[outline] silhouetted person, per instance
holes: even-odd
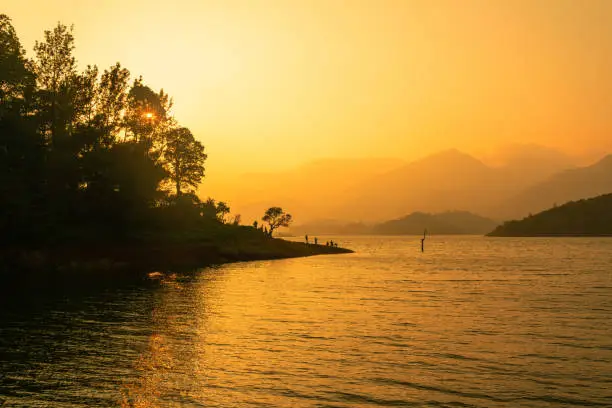
[[[314,239],[314,244],[317,245],[318,245],[318,239],[316,236]]]
[[[309,244],[309,237],[307,233],[305,236],[305,240],[306,244]],[[315,239],[316,241],[316,238]],[[315,243],[316,245],[316,242]]]
[[[330,246],[333,247],[334,247],[334,243],[333,240],[330,240]]]
[[[329,246],[329,241],[326,241],[326,246],[330,247]]]

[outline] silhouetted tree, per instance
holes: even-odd
[[[101,76],[98,92],[96,98],[96,104],[99,108],[98,113],[101,125],[108,129],[110,134],[114,136],[123,125],[123,115],[127,107],[128,93],[130,72],[118,63],[107,70],[105,70]]]
[[[146,154],[154,160],[160,159],[166,145],[166,140],[167,132],[172,129],[177,128],[176,124],[170,113],[173,103],[168,94],[164,93],[163,89],[158,93],[154,92],[149,86],[144,85],[142,78],[138,78],[134,82],[128,94],[127,107],[125,116],[126,132],[133,140],[144,144],[146,148]]]
[[[217,203],[216,211],[217,209],[217,218],[221,223],[225,223],[225,219],[226,215],[230,213],[230,209],[228,205],[224,202],[221,201]]]
[[[204,146],[194,138],[191,132],[186,128],[178,128],[168,131],[165,136],[166,146],[164,153],[164,161],[169,177],[175,188],[176,196],[180,195],[183,188],[191,187],[195,190],[204,176],[204,162],[208,156],[204,152]]]
[[[48,135],[53,146],[66,138],[69,126],[74,113],[72,104],[76,90],[77,67],[75,57],[73,56],[74,40],[71,28],[59,23],[53,30],[45,30],[44,35],[44,41],[35,43],[34,51],[36,55],[35,70],[39,87],[39,95],[42,115],[44,119],[45,131]]]
[[[162,90],[155,92],[140,79],[131,80],[129,71],[118,63],[101,72],[93,65],[79,71],[74,55],[75,43],[71,27],[61,24],[45,32],[42,40],[35,43],[35,60],[28,60],[9,18],[0,13],[0,231],[0,243],[38,246],[81,243],[91,240],[139,239],[143,237],[188,236],[184,231],[220,231],[220,223],[240,224],[240,216],[229,217],[230,210],[228,204],[210,199],[203,202],[193,193],[204,176],[206,155],[204,147],[187,129],[178,125],[171,115],[172,99]]]
[[[223,223],[225,222],[225,216],[230,213],[230,209],[228,205],[224,202],[220,201],[218,202],[212,198],[208,198],[205,202],[200,204],[200,215],[207,219],[212,219],[218,222]]]
[[[14,108],[19,112],[25,100],[33,91],[35,87],[35,77],[30,63],[25,57],[25,53],[8,16],[0,13],[0,118],[8,111]]]
[[[262,218],[263,221],[268,223],[269,226],[268,231],[269,236],[272,236],[274,230],[280,227],[288,227],[292,221],[292,216],[289,214],[283,211],[281,207],[272,207],[267,210]]]
[[[9,18],[0,13],[0,231],[0,240],[18,242],[29,236],[34,236],[40,231],[36,228],[42,224],[41,194],[45,179],[44,163],[46,150],[44,142],[37,132],[38,122],[34,115],[36,108],[33,96],[36,89],[35,75],[31,64],[25,57],[24,51]]]

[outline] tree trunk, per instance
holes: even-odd
[[[177,197],[181,195],[181,187],[180,182],[181,176],[180,178],[181,172],[180,162],[178,156],[175,159],[174,167],[176,191]]]

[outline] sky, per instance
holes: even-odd
[[[3,0],[1,11],[9,15],[29,56],[35,41],[58,22],[74,25],[79,65],[95,64],[104,69],[118,61],[156,90],[162,88],[175,98],[174,116],[203,142],[209,155],[207,175],[214,178],[224,174],[282,169],[319,157],[385,157],[414,158],[451,147],[478,153],[506,143],[529,142],[552,146],[568,152],[612,151],[612,0],[176,0]]]

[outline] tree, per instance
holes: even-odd
[[[205,218],[213,219],[224,224],[225,220],[225,216],[230,213],[230,207],[224,202],[220,201],[218,202],[212,198],[208,198],[205,202],[200,204],[200,215]]]
[[[204,176],[204,165],[207,155],[204,151],[204,146],[198,141],[194,137],[188,128],[175,128],[166,133],[165,137],[166,141],[166,147],[164,153],[164,162],[169,175],[169,180],[174,186],[177,196],[181,195],[183,188],[193,187],[195,190]]]
[[[156,160],[160,158],[165,147],[165,139],[166,133],[176,127],[176,123],[170,114],[173,103],[172,99],[162,89],[158,94],[143,83],[142,77],[135,80],[128,94],[125,116],[126,133],[129,133],[132,139],[138,142],[144,143],[147,150],[147,154]]]
[[[274,230],[280,227],[288,227],[292,221],[292,216],[284,211],[281,207],[270,207],[265,213],[264,217],[261,217],[263,221],[268,223],[269,227],[268,232],[269,236],[272,236]]]
[[[72,33],[73,28],[59,23],[52,31],[47,30],[44,34],[45,38],[43,42],[36,42],[34,49],[36,56],[35,71],[40,89],[40,98],[42,107],[48,123],[46,129],[50,134],[52,144],[57,143],[59,138],[65,136],[73,116],[71,95],[79,89],[75,85],[77,74],[76,60],[73,55],[74,45],[74,37]]]
[[[31,69],[30,63],[26,60],[24,51],[8,16],[0,13],[0,119],[3,115],[3,113],[14,107],[15,103],[18,101],[22,102],[27,93],[33,91],[35,84],[35,76]]]
[[[221,201],[219,201],[216,206],[217,218],[221,223],[225,223],[225,219],[226,215],[230,213],[230,208],[225,202]]]
[[[108,128],[112,135],[118,132],[123,123],[123,115],[127,107],[128,95],[128,84],[130,72],[118,63],[105,71],[101,76],[96,102],[98,114],[103,126]]]

